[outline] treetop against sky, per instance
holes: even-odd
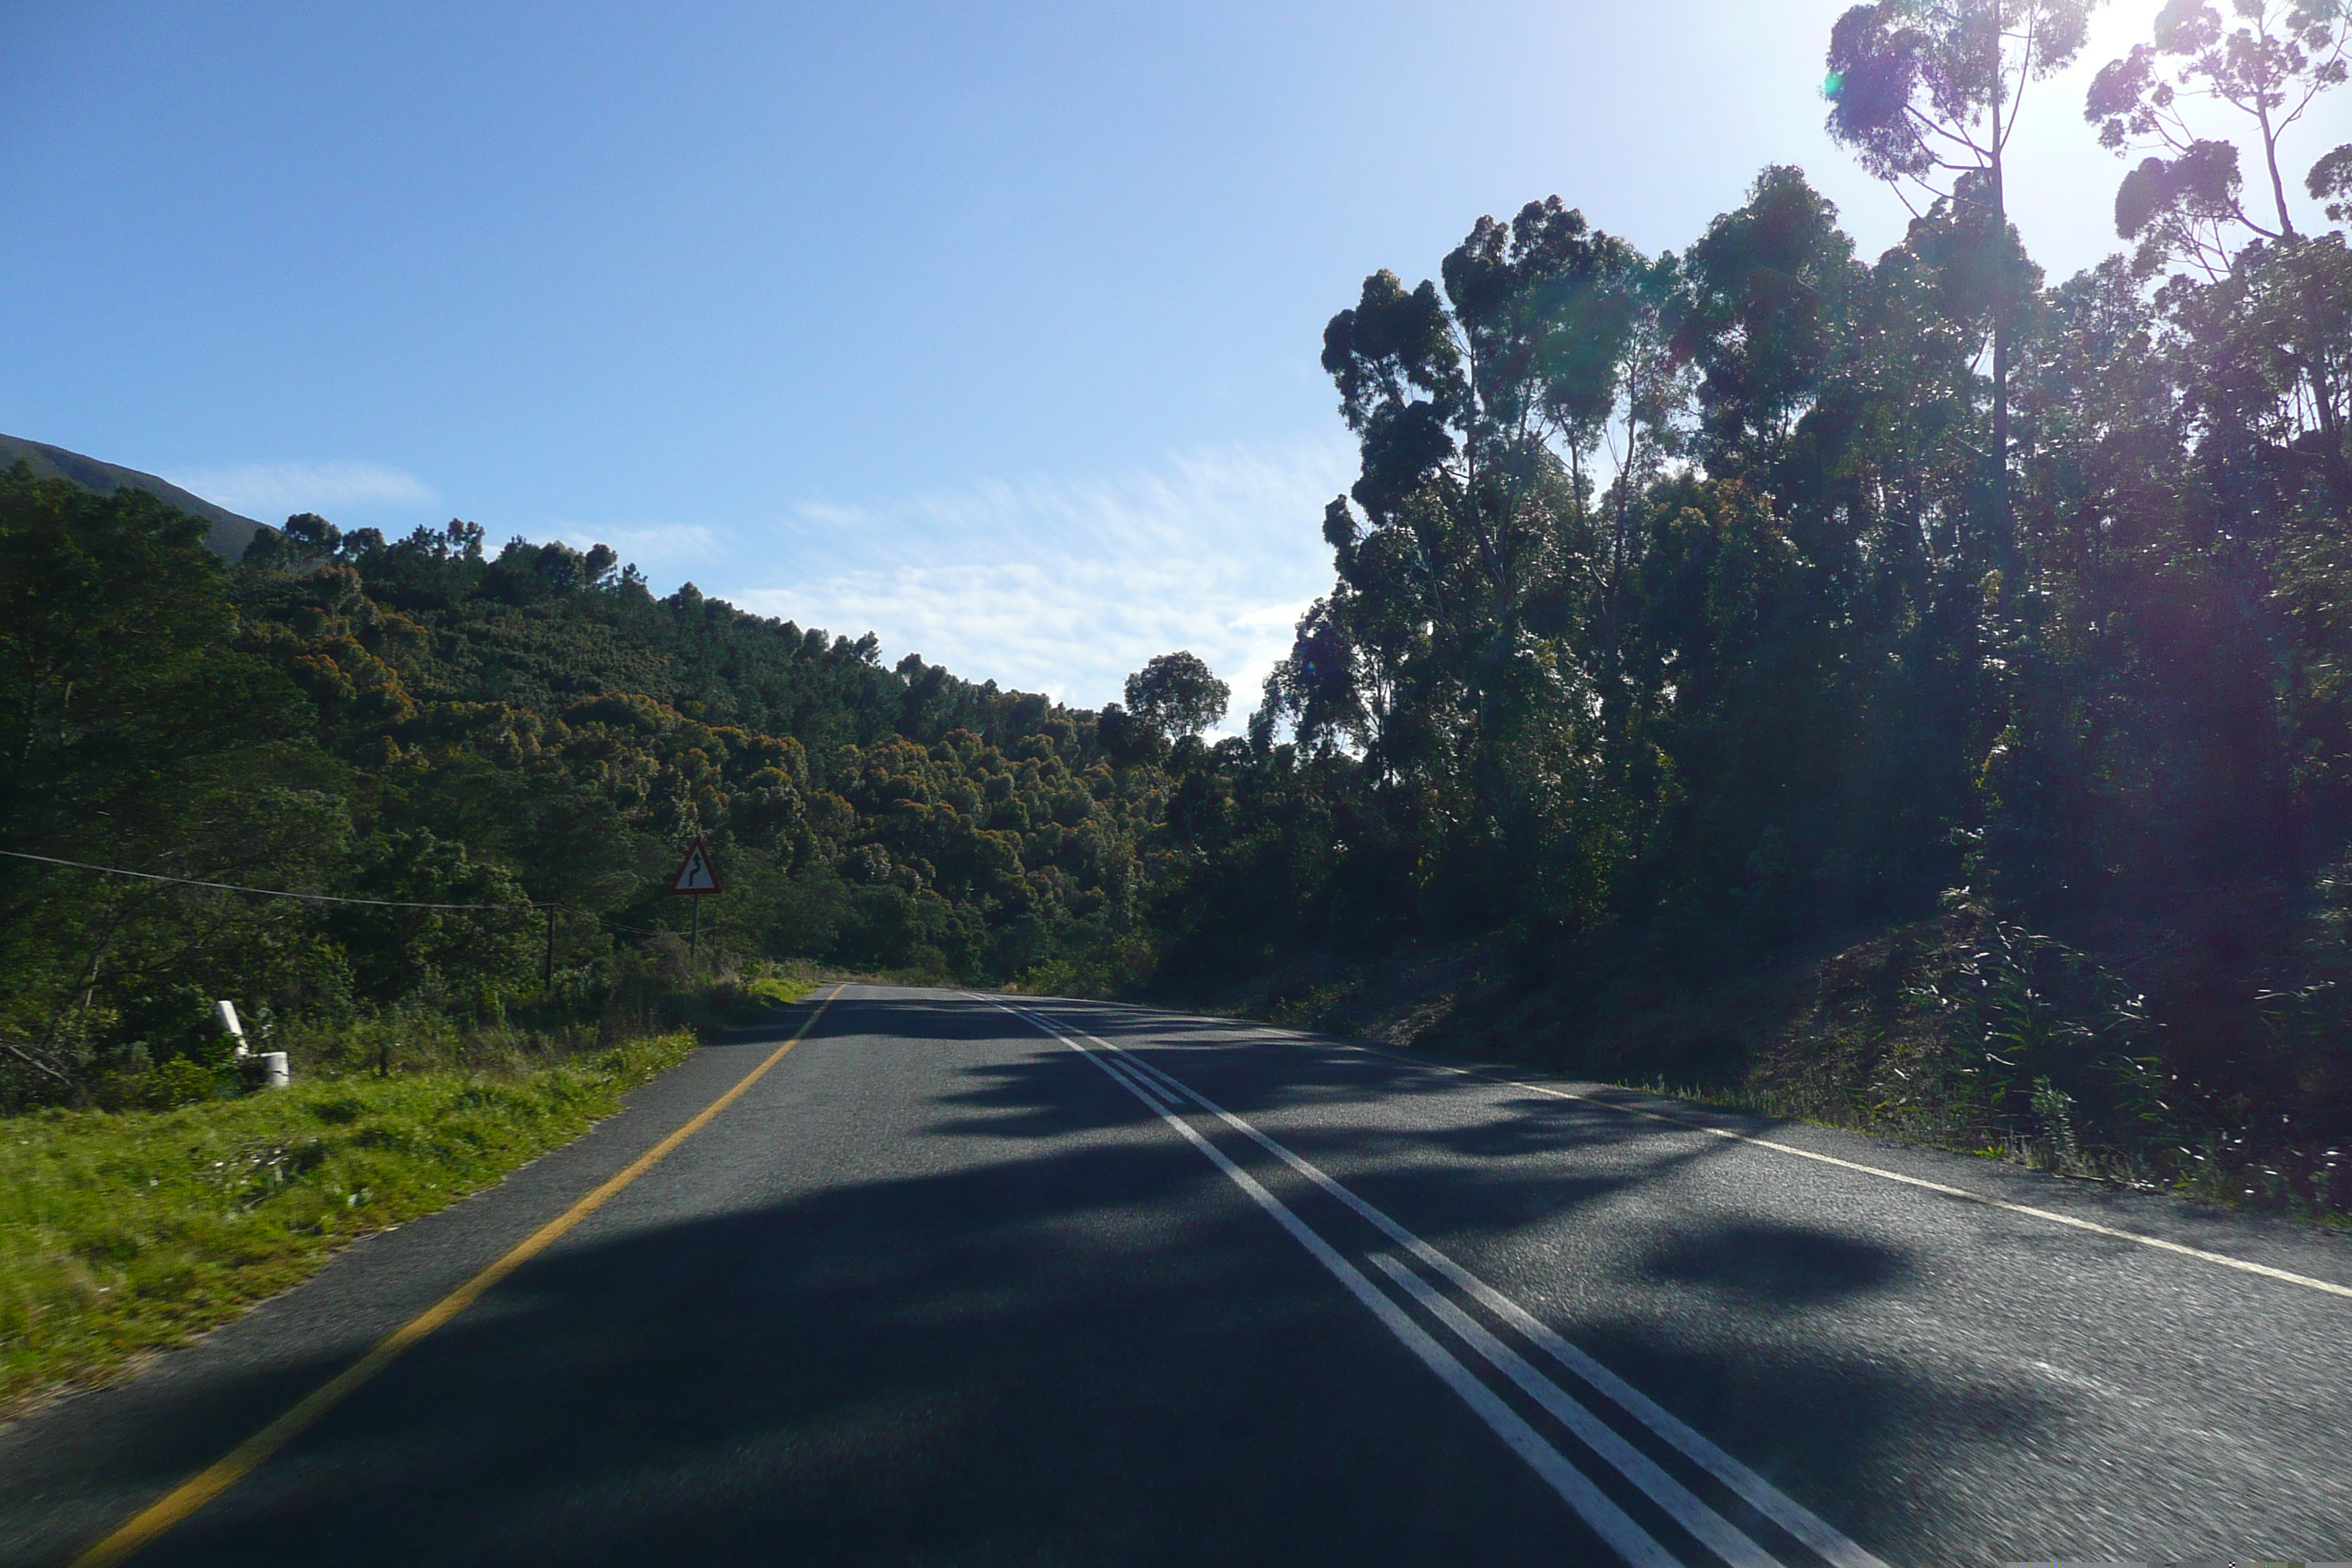
[[[0,254],[0,429],[152,470],[266,521],[303,510],[391,532],[462,514],[492,532],[612,542],[666,587],[677,582],[1019,685],[1098,704],[1150,654],[1186,647],[1251,694],[1330,569],[1316,520],[1353,465],[1318,356],[1319,324],[1378,267],[1426,276],[1475,220],[1553,194],[1644,251],[1687,247],[1769,162],[1801,164],[1869,256],[1899,238],[1908,214],[1824,132],[1823,53],[1839,0],[1608,6],[1580,4],[1196,5],[519,6],[26,3],[0,16],[0,168],[16,197]],[[2125,165],[2080,116],[2091,73],[2148,36],[2157,0],[2096,7],[2075,64],[2030,95],[2008,160],[2008,210],[2053,279],[2116,249],[2111,199]],[[2338,102],[2298,130],[2297,170],[2346,130]]]

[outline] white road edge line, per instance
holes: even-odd
[[[1351,1047],[1417,1067],[1584,1103],[1873,1176],[1997,1209],[2157,1249],[2351,1300],[2351,1287],[2037,1207],[1706,1124],[1691,1119],[1482,1070],[1412,1058],[1364,1047]]]
[[[1286,1146],[1139,1057],[1078,1029],[1051,1022],[1121,1058],[1125,1064],[1195,1103],[1275,1155],[1298,1173],[1369,1221],[1392,1240],[1507,1321],[1559,1363],[1622,1408],[1687,1458],[1707,1471],[1756,1509],[1839,1568],[1889,1568],[1885,1563],[1717,1447],[1504,1295]]]
[[[1683,1564],[1628,1516],[1524,1419],[1291,1210],[1183,1119],[1141,1090],[1135,1079],[1114,1064],[1042,1018],[984,997],[976,997],[1030,1024],[1094,1064],[1176,1130],[1314,1257],[1409,1350],[1433,1372],[1560,1497],[1570,1509],[1634,1568],[1683,1568]]]
[[[1781,1568],[1776,1560],[1544,1375],[1399,1259],[1386,1253],[1374,1253],[1369,1259],[1481,1356],[1668,1512],[1686,1531],[1737,1568]]]

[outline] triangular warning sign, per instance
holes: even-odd
[[[691,845],[682,863],[671,879],[667,890],[673,895],[711,895],[722,891],[720,882],[710,861],[704,842],[698,837]]]

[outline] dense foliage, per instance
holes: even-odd
[[[1866,262],[1798,170],[1772,167],[1685,252],[1646,258],[1554,199],[1477,225],[1429,282],[1378,272],[1327,328],[1323,358],[1362,450],[1361,477],[1325,514],[1339,581],[1305,619],[1253,725],[1263,751],[1281,733],[1331,780],[1316,796],[1346,849],[1285,924],[1365,942],[1497,931],[1536,973],[1574,971],[1590,950],[1663,959],[1688,973],[1737,964],[1800,935],[1930,918],[1955,938],[1911,992],[1951,1045],[1904,1087],[1858,1072],[1854,1092],[1936,1100],[1948,1125],[2029,1130],[2054,1119],[2179,1152],[2224,1135],[2327,1158],[2352,1131],[2345,860],[2352,822],[2352,619],[2343,608],[2352,515],[2352,264],[2343,234],[2298,231],[2278,178],[2278,132],[2345,76],[2352,12],[2332,0],[2168,5],[2150,46],[2099,73],[2084,113],[2115,149],[2166,148],[2124,175],[2116,225],[2139,252],[2048,287],[2001,208],[2003,110],[2082,44],[2080,5],[1881,0],[1849,11],[1831,38],[1831,130],[1874,172],[1928,198],[1901,245]],[[2191,90],[2250,124],[2276,199],[2257,219],[2189,116]],[[2352,147],[2323,156],[2305,182],[2315,201],[2345,189]],[[1204,952],[1223,940],[1206,919],[1183,929]]]
[[[310,904],[169,882],[126,880],[16,858],[0,864],[0,1024],[19,1099],[218,1047],[205,1019],[209,998],[226,994],[266,1021],[346,1018],[406,1005],[489,1017],[518,1007],[598,1005],[624,983],[640,940],[688,919],[661,886],[689,840],[706,837],[730,891],[710,909],[714,949],[993,979],[1109,960],[1137,917],[1138,826],[1160,811],[1166,738],[1131,721],[1118,734],[1141,768],[1106,762],[1093,717],[956,679],[915,658],[880,668],[873,637],[856,642],[742,614],[688,587],[660,600],[605,551],[515,542],[493,557],[467,523],[396,542],[298,516],[226,571],[203,549],[201,528],[136,492],[102,497],[21,471],[0,477],[0,577],[11,600],[0,636],[0,711],[12,742],[0,780],[1,848],[210,882],[385,901]],[[555,905],[552,985],[545,976],[548,904]]]
[[[1850,14],[1832,40],[1832,129],[1888,177],[1919,181],[1928,199],[1901,245],[1867,260],[1799,170],[1775,166],[1684,252],[1646,256],[1554,198],[1477,225],[1428,282],[1377,271],[1322,340],[1361,472],[1321,520],[1337,569],[1240,739],[1204,742],[1228,692],[1190,653],[1155,658],[1100,714],[1061,708],[681,591],[659,599],[608,551],[515,542],[493,556],[470,523],[393,542],[301,516],[221,569],[192,524],[140,496],[101,499],[20,473],[0,480],[1,847],[220,881],[492,910],[310,906],[13,862],[0,865],[0,1025],[20,1098],[203,1047],[202,999],[229,994],[282,1017],[597,1005],[684,916],[659,884],[689,838],[706,837],[730,889],[711,909],[722,949],[987,982],[1178,988],[1292,955],[1485,939],[1542,980],[1603,949],[1699,973],[1826,931],[1941,921],[1940,959],[1906,992],[1950,1044],[1910,1090],[1994,1126],[2093,1125],[2186,1147],[2221,1130],[2313,1150],[2352,1131],[2352,257],[2343,235],[2251,219],[2166,80],[2233,84],[2275,171],[2273,119],[2344,78],[2345,7],[2241,4],[2239,33],[2190,0],[2167,7],[2155,45],[2101,73],[2085,113],[2119,151],[2154,135],[2174,153],[2125,171],[2117,226],[2139,251],[2051,285],[2000,206],[2000,108],[2080,44],[2080,6],[2043,4],[2039,45],[1984,33],[1974,0],[1883,0]],[[2352,151],[2338,149],[2305,182],[2315,201],[2343,197]],[[542,978],[545,904],[557,907],[552,984]]]

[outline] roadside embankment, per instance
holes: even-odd
[[[1358,954],[1302,949],[1253,974],[1161,998],[1174,1005],[1685,1096],[1766,1115],[1800,1119],[2097,1178],[2343,1225],[2352,1202],[2352,951],[2308,914],[2257,889],[2212,889],[2198,904],[2042,931],[1959,900],[1932,917],[1817,933],[1773,945],[1698,951],[1641,931],[1607,931],[1539,948],[1491,936]]]
[[[624,1096],[687,1057],[698,1037],[683,1028],[551,1059],[312,1077],[287,1089],[214,1099],[156,1110],[51,1110],[0,1120],[0,1412],[11,1411],[53,1384],[103,1377],[140,1352],[174,1344],[301,1280],[349,1240],[426,1215],[486,1186],[616,1111]],[[808,987],[766,981],[708,1012],[715,1028],[790,1001]]]

